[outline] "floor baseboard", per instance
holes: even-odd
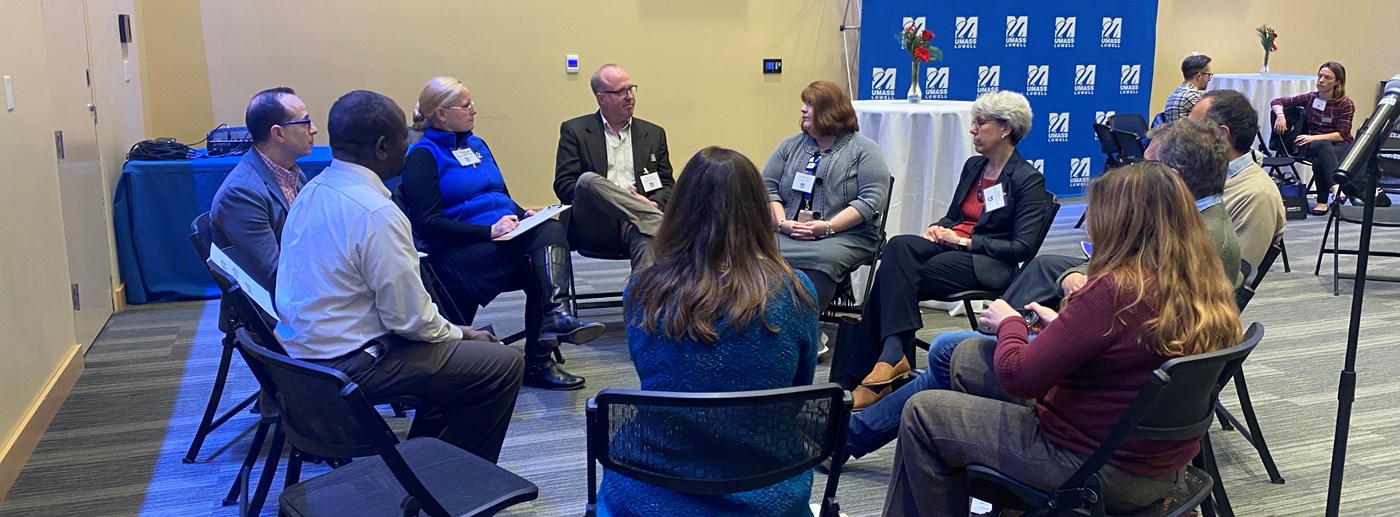
[[[0,501],[2,501],[17,478],[59,409],[70,393],[84,369],[83,357],[81,353],[82,346],[74,345],[61,365],[54,373],[47,384],[21,421],[17,431],[0,447]]]

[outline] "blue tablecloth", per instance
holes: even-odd
[[[204,157],[186,161],[131,161],[126,163],[116,190],[114,204],[114,229],[119,268],[126,290],[127,303],[134,304],[215,298],[219,292],[190,243],[191,223],[196,217],[210,210],[213,198],[226,176],[241,160],[242,156],[212,158]],[[315,147],[310,155],[299,160],[299,165],[308,178],[313,177],[329,165],[331,158],[329,147]]]

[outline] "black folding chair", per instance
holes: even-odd
[[[1296,166],[1299,162],[1311,166],[1309,161],[1301,157],[1301,150],[1296,147],[1295,140],[1304,131],[1307,121],[1306,109],[1302,107],[1286,107],[1284,111],[1286,130],[1283,134],[1272,133],[1267,146],[1261,145],[1260,150],[1264,155],[1260,165],[1277,181],[1284,184],[1298,184],[1303,183]],[[1269,120],[1270,128],[1276,123],[1277,115],[1271,111]],[[1313,182],[1309,181],[1304,190],[1310,190]],[[1258,137],[1262,143],[1262,134]],[[1283,172],[1286,166],[1289,172]]]
[[[222,348],[220,359],[205,410],[186,454],[182,460],[186,464],[195,462],[198,454],[207,436],[245,408],[249,407],[257,398],[256,392],[245,398],[221,415],[216,416],[226,383],[231,363],[234,346],[233,329],[240,325],[226,300],[221,298],[218,321],[218,328],[224,335],[221,342]],[[192,221],[189,240],[202,261],[208,261],[212,237],[210,215],[207,211]]]
[[[1340,272],[1339,259],[1341,255],[1358,255],[1359,251],[1355,249],[1342,248],[1340,244],[1341,223],[1345,222],[1359,226],[1363,224],[1365,206],[1355,206],[1342,203],[1338,196],[1331,200],[1327,223],[1317,257],[1314,275],[1319,275],[1323,255],[1329,253],[1333,254],[1333,278],[1334,296],[1340,296],[1340,279],[1355,279],[1355,274]],[[1400,206],[1375,206],[1372,224],[1372,228],[1400,228]],[[1369,274],[1366,281],[1400,282],[1400,277],[1376,274]],[[1371,249],[1368,254],[1373,257],[1400,257],[1400,252]],[[1400,185],[1382,186],[1376,195],[1400,194]],[[1329,248],[1327,240],[1330,233],[1333,241]]]
[[[766,487],[809,471],[830,457],[831,461],[819,517],[838,517],[839,507],[836,492],[845,455],[845,433],[852,403],[850,393],[833,383],[768,390],[724,393],[684,393],[605,389],[586,402],[587,433],[588,487],[586,517],[596,516],[598,483],[595,462],[613,474],[676,492],[691,494],[732,494]],[[663,449],[673,450],[692,445],[694,453],[675,459],[656,452]],[[653,444],[651,431],[663,432],[667,443]]]
[[[878,220],[878,237],[875,248],[870,256],[852,266],[847,273],[845,278],[836,288],[837,295],[818,318],[822,321],[835,323],[839,321],[841,314],[861,314],[863,302],[868,299],[873,285],[875,270],[887,240],[887,223],[889,210],[894,192],[895,177],[889,176],[889,187],[883,208],[874,215]],[[863,288],[862,296],[857,300],[851,276],[862,266],[869,266]]]
[[[1095,122],[1092,127],[1096,138],[1100,145],[1100,150],[1105,156],[1104,166],[1102,170],[1104,173],[1124,165],[1118,156],[1122,150],[1110,127],[1104,124]],[[1081,228],[1085,221],[1087,211],[1082,213],[1080,217],[1074,226],[1076,229]]]
[[[967,470],[973,496],[1005,508],[1032,512],[1027,515],[1075,515],[1079,509],[1087,509],[1088,514],[1097,517],[1106,516],[1105,497],[1099,472],[1126,438],[1173,441],[1201,438],[1203,447],[1193,466],[1187,466],[1183,481],[1165,499],[1129,515],[1136,516],[1186,516],[1200,504],[1207,515],[1214,515],[1216,503],[1228,515],[1228,504],[1219,485],[1208,434],[1214,415],[1212,410],[1219,392],[1262,338],[1264,328],[1257,323],[1250,326],[1242,343],[1224,350],[1169,360],[1156,370],[1109,434],[1081,466],[1060,486],[1049,492],[1029,485],[985,465],[970,464]],[[1210,500],[1214,488],[1214,502]]]
[[[589,228],[575,222],[571,210],[563,212],[559,220],[566,226],[570,250],[583,257],[598,260],[621,261],[631,261],[631,254],[625,243],[615,238],[602,238],[604,234],[611,236],[623,235],[626,223],[619,223],[614,227],[602,228]],[[622,290],[578,294],[575,281],[576,276],[571,259],[567,265],[570,277],[569,294],[571,309],[575,315],[582,309],[598,309],[622,307]]]
[[[489,516],[511,506],[538,498],[537,486],[485,460],[434,438],[421,437],[400,442],[367,398],[360,387],[339,371],[296,360],[269,350],[254,342],[245,329],[236,330],[239,349],[266,393],[277,400],[282,411],[277,426],[295,450],[327,458],[363,458],[304,482],[298,482],[299,472],[290,464],[286,474],[289,484],[279,496],[279,515],[303,517],[320,516],[418,516],[420,511],[434,517],[461,516]]]
[[[1242,425],[1239,420],[1221,404],[1218,397],[1216,401],[1216,414],[1223,430],[1237,430],[1256,450],[1269,476],[1271,483],[1281,484],[1285,482],[1273,459],[1264,437],[1250,398],[1242,365],[1232,376],[1242,412],[1246,421]],[[1241,260],[1242,274],[1246,272],[1245,281],[1236,291],[1238,307],[1242,313],[1254,295],[1271,265],[1282,251],[1281,239],[1275,241],[1261,261],[1260,267],[1256,268]]]
[[[1004,296],[1004,290],[970,290],[953,294],[947,300],[963,302],[964,310],[972,330],[978,330],[977,317],[973,310],[971,301],[992,301]],[[1037,255],[1053,224],[1056,215],[1061,206],[1054,195],[1050,193],[1050,198],[1042,224],[1038,234],[1031,244],[1031,258]],[[929,344],[920,340],[915,340],[915,345],[927,350]],[[1017,275],[1025,265],[1025,261],[1018,266]],[[913,358],[911,356],[910,360],[912,365]]]

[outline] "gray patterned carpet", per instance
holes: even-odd
[[[136,307],[114,317],[86,357],[86,371],[0,508],[0,517],[39,515],[108,515],[233,516],[234,508],[219,505],[250,439],[257,416],[243,412],[209,437],[195,465],[180,462],[201,414],[220,351],[215,302],[189,302]],[[1225,482],[1238,515],[1321,515],[1324,504],[1336,408],[1336,382],[1343,363],[1351,283],[1343,280],[1341,297],[1333,297],[1330,258],[1321,277],[1310,274],[1324,221],[1318,217],[1292,223],[1287,234],[1293,272],[1276,263],[1243,319],[1265,324],[1266,339],[1246,365],[1254,402],[1286,484],[1271,485],[1256,454],[1239,434],[1217,429],[1212,432]],[[567,348],[568,369],[589,379],[586,390],[562,393],[523,389],[501,460],[502,466],[540,485],[540,499],[512,510],[507,515],[581,515],[585,499],[583,404],[589,395],[605,387],[637,387],[637,380],[628,358],[618,309],[586,312],[586,316],[608,323],[612,330],[593,344]],[[1400,286],[1373,282],[1368,288],[1359,359],[1359,387],[1353,415],[1343,515],[1386,515],[1400,500],[1400,476],[1395,474],[1400,448],[1393,439],[1400,426],[1395,400],[1400,388],[1400,356],[1392,320],[1400,303]],[[849,465],[839,486],[844,511],[853,517],[879,515],[894,451],[892,447]],[[577,261],[580,291],[618,289],[625,274],[626,262]],[[1042,252],[1074,254],[1084,233],[1073,228],[1083,205],[1066,205]],[[521,296],[505,296],[482,311],[479,318],[506,334],[520,329]],[[225,404],[251,394],[255,382],[237,360]],[[927,310],[924,338],[941,331],[964,328],[965,320]],[[1382,231],[1376,238],[1379,247],[1396,250],[1395,239]],[[1374,271],[1394,270],[1398,259],[1374,260]],[[325,471],[325,466],[308,465],[303,478]],[[397,429],[407,428],[404,419],[389,419]],[[818,474],[814,501],[825,478]],[[826,365],[819,365],[818,379],[826,378]],[[1346,236],[1356,240],[1356,228],[1346,228]],[[276,515],[275,501],[262,514]],[[1343,257],[1344,270],[1355,262]]]

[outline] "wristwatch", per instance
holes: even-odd
[[[958,244],[959,248],[965,250],[969,250],[971,242],[969,238],[960,238]]]

